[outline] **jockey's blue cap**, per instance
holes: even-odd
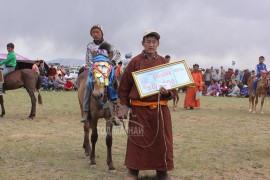
[[[130,52],[129,52],[125,54],[126,59],[127,58],[131,58],[132,57],[132,53]]]

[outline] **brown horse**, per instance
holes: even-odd
[[[33,119],[35,117],[36,113],[36,98],[34,93],[36,89],[38,93],[38,100],[39,104],[42,104],[42,100],[39,90],[41,86],[41,77],[38,76],[37,73],[29,69],[24,69],[20,70],[17,70],[7,75],[6,76],[4,79],[4,90],[14,90],[23,87],[26,89],[31,99],[31,105],[32,103],[31,111],[29,117],[29,118]],[[0,116],[2,117],[5,115],[5,111],[4,104],[3,96],[1,94],[0,98],[0,102],[2,110],[2,112]]]
[[[254,113],[256,112],[256,108],[258,101],[258,97],[261,96],[261,103],[260,112],[261,114],[265,113],[263,111],[264,100],[267,94],[267,91],[269,87],[269,80],[268,78],[269,72],[265,72],[267,73],[262,73],[261,79],[260,77],[257,83],[257,86],[255,96],[252,93],[252,87],[254,80],[256,76],[251,76],[248,81],[249,93],[249,111]],[[255,99],[255,103],[254,105],[254,101]]]
[[[97,127],[98,119],[105,118],[106,122],[106,131],[107,137],[106,135],[107,155],[107,164],[110,171],[115,169],[114,164],[113,166],[111,147],[112,149],[112,128],[113,124],[111,120],[112,118],[112,108],[107,108],[102,105],[103,103],[110,104],[110,107],[112,107],[110,103],[107,99],[107,85],[99,82],[100,73],[96,73],[93,69],[92,73],[93,75],[93,90],[91,91],[90,102],[90,113],[89,120],[84,123],[84,138],[83,147],[85,151],[86,156],[90,156],[90,166],[96,166],[95,153],[95,146],[98,139],[98,132]],[[85,86],[88,74],[88,72],[86,71],[79,75],[78,80],[78,97],[81,110],[81,114],[83,115],[83,105]],[[92,148],[91,150],[89,139],[89,133],[90,129],[92,130],[91,139]],[[96,62],[94,65],[100,67],[100,64]],[[101,72],[105,72],[102,69]]]

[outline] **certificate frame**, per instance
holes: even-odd
[[[158,94],[158,91],[159,92],[157,88],[158,84],[162,83],[166,83],[170,84],[170,89],[174,89],[185,86],[189,85],[194,84],[194,80],[193,79],[190,71],[185,60],[179,60],[177,61],[160,65],[145,69],[133,72],[132,73],[133,78],[140,96],[140,98],[144,98],[153,95]]]

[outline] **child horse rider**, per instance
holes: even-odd
[[[86,60],[86,64],[91,68],[93,61],[93,57],[99,48],[101,44],[106,45],[104,44],[108,44],[110,45],[110,49],[105,50],[112,56],[111,61],[118,62],[118,61],[120,57],[121,56],[119,51],[113,49],[113,46],[111,45],[103,39],[103,34],[102,27],[99,25],[94,25],[90,30],[90,35],[92,36],[93,40],[93,42],[90,42],[87,46]],[[90,95],[89,76],[86,82],[83,106],[83,112],[84,110],[83,116],[81,122],[83,122],[87,121],[89,117],[90,105]]]
[[[7,48],[8,54],[6,58],[7,59],[2,60],[0,63],[0,68],[4,70],[2,70],[3,77],[4,77],[8,74],[14,71],[16,67],[17,63],[16,58],[16,54],[14,52],[14,45],[13,43],[9,43],[8,45],[7,43]],[[0,95],[3,95],[3,83],[0,83]]]
[[[257,88],[257,84],[258,80],[261,76],[262,71],[267,71],[267,68],[265,64],[264,63],[265,59],[264,56],[260,56],[259,59],[259,64],[257,64],[256,69],[256,76],[253,83],[252,88],[252,94],[254,97],[256,89]]]

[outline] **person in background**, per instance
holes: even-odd
[[[204,82],[207,87],[207,89],[210,85],[212,78],[212,76],[210,72],[210,69],[206,68],[206,70],[204,74]]]
[[[48,79],[45,74],[43,75],[42,76],[42,86],[44,90],[48,91]]]
[[[264,56],[260,56],[259,59],[259,64],[257,64],[256,69],[256,76],[253,83],[252,90],[252,95],[255,96],[255,93],[257,86],[258,79],[261,77],[261,71],[267,71],[267,68],[265,64],[264,63],[265,59]]]
[[[66,72],[65,68],[62,64],[60,71],[61,71],[61,77],[65,76]]]
[[[207,94],[205,95],[210,96],[214,96],[218,97],[222,92],[221,93],[220,84],[219,86],[218,82],[214,82],[214,84],[210,86],[210,88],[208,90]]]
[[[244,70],[244,74],[242,80],[242,81],[244,85],[248,85],[248,79],[249,79],[251,75],[251,71],[250,73],[249,69],[245,69],[247,70]]]
[[[33,72],[34,70],[39,76],[40,74],[39,67],[40,61],[38,60],[36,60],[32,67]]]
[[[194,81],[194,85],[191,85],[187,87],[187,90],[185,99],[184,104],[184,108],[186,108],[186,110],[189,106],[191,110],[193,110],[194,108],[195,107],[200,107],[200,98],[196,100],[196,92],[202,90],[202,79],[201,74],[198,70],[199,66],[198,64],[194,64],[193,67],[193,71],[192,69],[191,74],[192,76]]]
[[[228,85],[231,80],[231,78],[233,73],[233,69],[229,68],[227,72],[226,70],[225,76],[225,80],[227,87]]]
[[[46,75],[53,77],[51,78],[55,78],[56,74],[57,76],[57,71],[54,66],[55,65],[51,64],[49,69],[48,70],[48,74]]]
[[[232,87],[233,85],[231,92],[226,96],[233,97],[238,97],[240,93],[240,90],[238,86],[237,85],[237,81],[232,81]]]
[[[7,48],[8,54],[6,58],[7,59],[5,59],[0,62],[0,68],[4,70],[2,70],[3,77],[4,77],[15,70],[17,63],[16,58],[16,54],[14,52],[14,45],[13,43],[9,43],[8,45],[7,43]],[[3,95],[4,94],[3,87],[3,83],[0,83],[0,95]]]
[[[240,97],[246,98],[244,97],[249,97],[249,89],[247,85],[244,85],[242,89],[240,91]]]
[[[71,78],[66,78],[66,83],[65,81],[64,89],[67,91],[69,91],[74,89],[74,83],[73,83]]]
[[[41,76],[45,75],[46,76],[47,75],[47,71],[45,67],[44,66],[44,62],[45,61],[41,60],[40,61],[39,71]]]
[[[214,80],[215,82],[220,80],[219,71],[219,69],[218,68],[214,69],[211,73],[211,80]]]
[[[66,83],[67,79],[72,79],[72,76],[68,70],[66,73],[66,74],[63,79]],[[61,72],[60,73],[61,75]]]
[[[128,53],[126,53],[125,56],[125,60],[123,60],[120,72],[121,75],[124,73],[125,69],[130,61],[131,61],[132,57],[132,53],[130,52]]]
[[[55,83],[54,82],[55,80],[53,76],[48,76],[48,86],[47,90],[45,89],[47,91],[51,89],[54,91],[55,89]]]
[[[61,66],[57,66],[57,76],[56,76],[57,78],[60,73],[62,76]]]
[[[233,82],[237,82],[235,81],[240,82],[241,78],[240,74],[238,69],[237,68],[233,74],[232,73],[231,79]]]
[[[255,76],[256,75],[255,70],[252,70],[251,72],[251,76]]]
[[[225,82],[225,71],[222,65],[220,68],[220,72],[219,77],[220,75],[220,80],[222,80],[222,82]]]
[[[63,90],[66,83],[62,80],[62,74],[61,73],[59,74],[58,75],[55,79],[54,86],[55,84],[55,89],[58,90]]]
[[[122,61],[120,61],[117,66],[116,69],[115,76],[119,76],[120,75],[120,71],[122,66]]]

